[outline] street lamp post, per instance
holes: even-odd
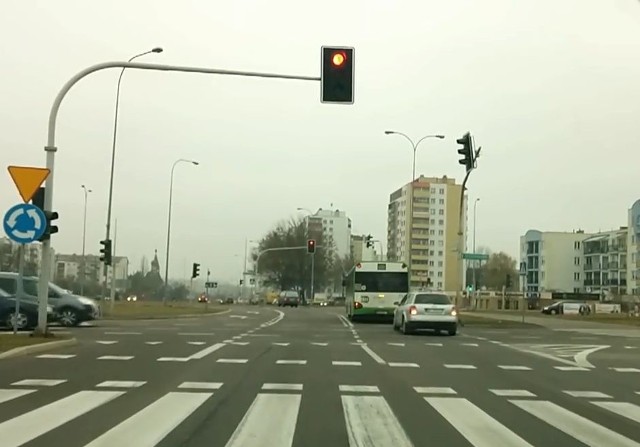
[[[165,276],[165,289],[163,295],[163,305],[166,301],[168,290],[169,260],[170,252],[170,233],[171,227],[172,205],[173,183],[175,167],[180,163],[190,163],[196,166],[200,164],[197,161],[185,159],[178,159],[173,163],[171,171],[169,195],[168,210],[167,237],[166,245]]]
[[[477,208],[477,204],[480,200],[480,198],[476,198],[474,205],[473,229],[473,239],[472,243],[473,247],[473,253],[476,254],[476,226]],[[474,260],[473,263],[474,265],[472,273],[473,275],[473,287],[474,295],[477,296],[477,292],[476,290],[477,286],[476,275],[477,261]]]
[[[86,256],[85,252],[86,244],[86,232],[87,212],[88,194],[92,192],[92,190],[87,188],[85,185],[80,185],[84,192],[84,208],[83,225],[82,248],[82,259],[81,264],[82,272],[82,276],[80,288],[80,295],[84,295],[84,287],[86,280]]]
[[[116,97],[113,128],[112,145],[111,161],[107,209],[106,240],[110,239],[111,222],[112,206],[113,190],[116,147],[118,122],[119,102],[121,83],[124,72],[127,67],[123,67],[120,73],[117,84]],[[151,53],[161,53],[164,49],[157,47],[151,50],[135,55],[128,60],[129,63],[138,58]],[[102,297],[104,297],[107,282],[108,266],[104,264],[104,280],[102,290]],[[114,292],[112,289],[111,294],[112,303],[114,298]]]
[[[412,177],[410,185],[411,197],[409,201],[409,211],[410,221],[408,234],[409,234],[408,240],[406,246],[408,247],[407,252],[407,262],[409,274],[408,276],[409,286],[409,290],[411,287],[412,266],[411,259],[411,246],[413,231],[412,225],[413,223],[413,183],[416,177],[416,155],[419,144],[427,139],[432,138],[444,139],[446,137],[440,134],[428,135],[424,136],[415,142],[407,135],[401,132],[386,130],[384,135],[399,135],[408,140],[411,145],[413,153],[412,170]]]

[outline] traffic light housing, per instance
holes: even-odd
[[[456,151],[463,157],[459,161],[459,163],[465,166],[467,172],[473,169],[475,163],[472,136],[468,131],[464,136],[456,140],[456,144],[457,143],[463,146]]]
[[[240,279],[239,282],[240,285],[243,285],[244,282],[243,279]]]
[[[506,288],[508,289],[512,287],[512,278],[510,274],[507,274],[506,277]]]
[[[194,263],[193,262],[191,279],[193,279],[199,276],[200,263]]]
[[[327,47],[323,46],[321,50],[321,103],[348,104],[354,104],[354,48],[350,47]]]
[[[367,235],[365,239],[366,243],[366,247],[369,248],[373,247],[374,243],[373,244],[372,236],[371,235]]]
[[[307,250],[309,254],[311,254],[315,253],[316,245],[316,241],[313,239],[309,239],[307,242]]]
[[[57,212],[49,211],[43,211],[45,218],[45,230],[41,237],[38,240],[41,242],[50,239],[51,235],[56,233],[59,231],[57,226],[51,223],[56,220],[59,216]]]
[[[104,247],[100,249],[101,256],[100,257],[100,261],[104,263],[104,265],[111,266],[112,264],[112,241],[109,239],[100,241],[100,244]]]

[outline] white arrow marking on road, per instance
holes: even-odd
[[[396,346],[403,347],[405,346],[405,343],[400,343],[388,342],[387,344],[392,346]]]
[[[17,223],[17,221],[18,217],[22,215],[24,212],[23,208],[19,208],[14,211],[14,212],[10,214],[7,220],[9,227],[13,229]]]
[[[187,342],[188,344],[193,345],[202,345],[206,344],[206,342],[200,341],[191,341]]]
[[[247,317],[248,316],[238,315],[231,315],[228,317],[233,318],[246,319]]]
[[[587,360],[588,355],[600,350],[611,347],[608,345],[590,345],[568,344],[532,344],[510,345],[504,344],[504,346],[511,347],[521,351],[530,353],[571,365],[586,368],[592,368],[596,367]],[[573,360],[568,360],[570,358]]]
[[[161,341],[149,341],[144,343],[147,343],[145,344],[152,345],[158,345],[164,343]]]
[[[101,340],[96,341],[98,344],[109,345],[118,343],[118,341],[113,341],[109,340],[107,341]]]
[[[28,210],[27,211],[27,215],[34,221],[34,225],[35,229],[39,230],[42,224],[39,213],[34,209],[30,209]]]
[[[290,343],[275,342],[272,344],[279,346],[289,346]]]

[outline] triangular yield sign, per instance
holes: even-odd
[[[50,173],[50,170],[46,168],[19,166],[9,166],[8,170],[17,188],[20,195],[26,204],[29,202]]]

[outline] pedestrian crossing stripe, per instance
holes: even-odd
[[[132,414],[121,414],[120,419],[102,433],[93,433],[94,438],[85,447],[132,445],[139,447],[154,447],[166,438],[180,425],[211,399],[224,384],[220,382],[184,382],[174,391],[168,392]],[[292,447],[295,439],[304,442],[303,435],[296,433],[300,413],[306,404],[314,407],[314,402],[305,400],[302,384],[282,383],[265,383],[253,399],[226,443],[226,447],[250,447],[260,445],[275,447]],[[340,425],[334,432],[346,432],[345,446],[389,446],[412,447],[421,439],[412,439],[392,406],[376,385],[338,385],[337,392],[342,411],[335,423]],[[530,447],[534,445],[514,428],[485,411],[480,404],[461,396],[453,388],[418,386],[413,388],[421,401],[435,412],[432,416],[425,410],[423,414],[432,430],[435,422],[449,425],[473,447],[490,447],[497,445],[508,447]],[[18,447],[41,437],[45,443],[47,433],[73,421],[83,415],[111,403],[127,393],[135,393],[137,387],[129,386],[127,390],[87,390],[79,391],[4,421],[0,420],[0,437],[3,447]],[[524,415],[540,420],[552,430],[557,430],[587,446],[596,447],[640,447],[640,439],[631,439],[618,432],[548,400],[542,400],[526,390],[489,389],[496,399],[503,398],[504,405],[511,405]],[[590,404],[611,415],[640,425],[640,405],[608,399],[609,395],[595,391],[579,391],[563,390],[567,396],[586,399]],[[36,389],[11,388],[0,390],[0,408],[37,391]],[[331,422],[323,418],[325,429],[331,430]],[[106,381],[96,385],[117,384],[117,381]],[[137,385],[142,382],[122,381],[127,385]],[[457,444],[454,439],[449,439],[448,444]],[[432,420],[438,414],[442,419]],[[522,421],[531,420],[523,416]]]

